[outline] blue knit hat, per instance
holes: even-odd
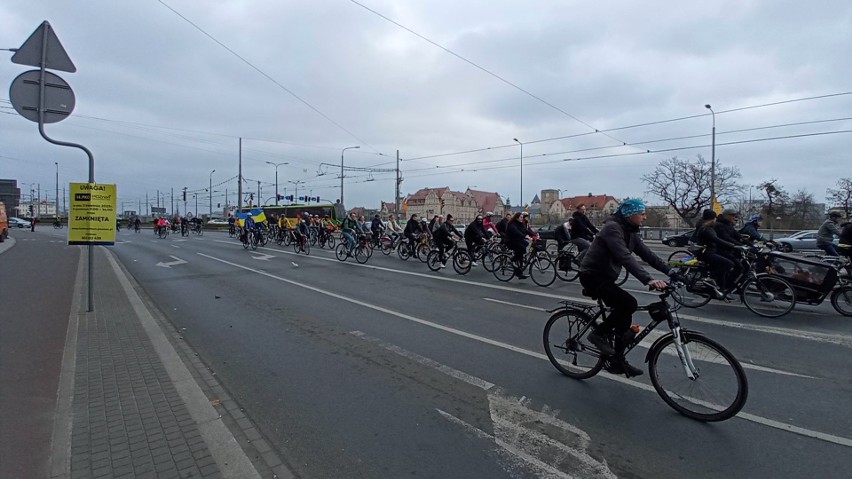
[[[644,212],[646,209],[644,202],[638,198],[626,198],[618,207],[618,212],[620,212],[622,216],[626,217],[631,216],[638,213]]]

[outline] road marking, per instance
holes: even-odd
[[[351,331],[353,335],[375,344],[394,353],[486,391],[494,433],[490,434],[445,411],[436,408],[437,412],[449,421],[460,426],[475,436],[491,440],[502,449],[511,465],[507,469],[512,471],[529,470],[527,476],[569,478],[577,477],[590,478],[616,478],[605,464],[597,461],[586,452],[591,439],[585,431],[556,417],[558,413],[546,405],[540,412],[528,407],[530,401],[523,397],[519,399],[508,397],[495,388],[494,384],[437,362],[359,331]]]
[[[252,259],[259,260],[267,261],[270,259],[276,257],[273,255],[266,254],[260,253],[253,253]]]
[[[811,379],[821,379],[816,377],[792,372],[753,364],[754,363],[741,362],[742,368],[775,374]],[[667,333],[659,330],[652,330],[638,346],[645,348],[650,348],[654,341]],[[485,297],[483,300],[521,308],[535,310],[543,312],[550,312],[547,309],[519,304]],[[704,360],[718,364],[726,364],[721,360],[710,361],[706,359]]]
[[[174,259],[175,261],[164,263],[165,262],[160,262],[156,264],[156,266],[168,268],[171,268],[171,266],[174,266],[187,263],[187,261],[181,259],[175,256],[170,255],[170,257]]]
[[[254,269],[216,257],[201,253],[195,254],[228,265],[274,279],[327,296],[426,326],[524,355],[549,362],[546,355],[525,349],[506,343],[419,318],[325,290],[281,277],[267,272]],[[759,416],[740,412],[736,417],[759,424],[800,435],[852,448],[852,439],[833,435],[795,426]],[[652,386],[601,371],[597,376],[642,390],[657,393]]]
[[[678,315],[680,319],[719,326],[784,336],[852,348],[852,336],[839,333],[828,333],[812,332],[735,322],[726,320],[720,320],[679,313]],[[414,276],[434,280],[451,282],[504,291],[555,299],[560,301],[568,299],[593,305],[597,303],[583,296],[574,296],[567,293],[561,294],[555,294],[532,290],[523,289],[440,276],[435,274],[418,273],[371,265],[346,262],[341,262],[335,259],[310,256],[308,258],[345,264],[354,267],[362,267],[399,274]],[[296,253],[268,248],[262,248],[286,254],[294,255]],[[214,240],[226,244],[235,245],[233,242]]]

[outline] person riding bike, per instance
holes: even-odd
[[[355,213],[351,211],[348,216],[341,223],[341,232],[348,242],[348,255],[351,256],[357,244],[355,234],[362,234],[363,232],[360,226],[356,220]]]
[[[464,232],[464,237],[467,249],[471,262],[471,266],[477,266],[475,252],[475,247],[483,247],[488,236],[488,233],[484,225],[484,219],[482,215],[477,215],[474,221],[467,226]]]
[[[829,217],[821,226],[818,231],[816,239],[816,246],[830,256],[840,256],[837,246],[833,242],[834,236],[840,236],[841,233],[837,226],[842,215],[837,211],[832,211],[829,215]]]
[[[381,219],[380,214],[375,214],[372,220],[370,225],[370,229],[372,234],[372,238],[375,244],[378,244],[385,229],[385,225],[383,223]]]
[[[567,245],[570,244],[571,240],[570,225],[568,221],[565,222],[556,227],[554,231],[554,237],[557,243],[557,250],[560,251]]]
[[[500,220],[495,226],[497,233],[506,236],[506,231],[510,222],[514,217],[511,212],[506,212],[503,219]]]
[[[598,232],[598,230],[591,222],[586,214],[586,206],[580,203],[572,215],[571,232],[572,241],[578,248],[579,252],[584,252],[589,246]]]
[[[458,231],[453,224],[454,219],[452,215],[448,214],[444,222],[442,216],[438,216],[433,234],[433,238],[437,246],[441,263],[440,268],[445,268],[447,259],[445,255],[447,248],[454,246],[454,235],[457,239],[463,237]]]
[[[642,375],[642,370],[630,365],[624,358],[624,351],[629,341],[627,337],[632,321],[632,315],[638,307],[637,299],[615,283],[623,267],[643,284],[659,290],[666,287],[666,282],[653,278],[639,263],[633,255],[637,255],[650,266],[659,271],[670,275],[674,273],[664,261],[655,254],[643,243],[639,234],[640,226],[646,217],[645,206],[641,199],[629,198],[621,203],[612,217],[608,219],[593,241],[580,266],[579,278],[585,294],[599,298],[612,310],[603,323],[594,326],[587,339],[604,355],[610,356],[608,371],[615,374],[626,373],[631,376]],[[611,347],[607,339],[613,333],[615,348]]]
[[[408,242],[411,254],[413,255],[415,251],[414,249],[416,241],[416,235],[424,234],[425,232],[422,227],[417,214],[412,214],[410,218],[407,223],[403,233]]]
[[[741,248],[736,248],[748,246],[743,242],[739,233],[734,226],[739,214],[735,209],[725,209],[716,219],[712,226],[715,230],[717,236],[721,241],[717,243],[718,248],[717,253],[731,260],[734,266],[728,275],[728,284],[737,279],[742,272],[743,268],[741,264]],[[723,291],[727,294],[729,291]]]
[[[698,245],[702,246],[702,251],[696,256],[709,265],[709,273],[715,284],[705,283],[708,287],[712,288],[717,299],[726,299],[729,291],[728,280],[735,267],[734,260],[720,253],[721,249],[734,250],[738,247],[719,237],[714,226],[717,215],[712,209],[705,209],[702,213],[702,222],[697,231],[696,238]]]
[[[752,244],[757,241],[766,243],[771,241],[759,233],[758,229],[763,218],[760,214],[750,215],[747,222],[739,231],[739,233],[748,238],[744,238],[745,242]]]
[[[398,237],[403,233],[403,229],[396,220],[395,215],[391,214],[388,219],[387,224],[387,228],[394,244],[396,243]]]
[[[495,223],[494,224],[492,220],[494,213],[490,211],[485,213],[482,223],[483,223],[483,229],[485,233],[485,238],[490,239],[494,235],[498,233]]]
[[[244,222],[244,226],[241,237],[241,242],[245,243],[249,241],[249,234],[253,234],[257,226],[255,221],[251,212],[248,212],[246,218]]]
[[[506,228],[504,240],[506,247],[513,251],[512,261],[515,270],[515,274],[520,280],[528,278],[523,273],[522,267],[528,242],[526,241],[527,229],[521,217],[523,213],[519,212],[513,215]]]

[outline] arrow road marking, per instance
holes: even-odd
[[[275,257],[275,256],[267,254],[259,253],[252,253],[256,255],[254,256],[250,256],[253,258],[251,259],[268,261],[270,259]]]
[[[176,261],[169,262],[163,263],[165,262],[160,262],[156,264],[156,266],[168,268],[172,268],[170,267],[173,266],[187,263],[187,261],[181,259],[175,256],[170,255],[170,257],[174,259]]]

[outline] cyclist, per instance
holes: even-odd
[[[141,221],[139,217],[137,215],[134,221],[134,227],[135,231],[139,231],[141,227]]]
[[[374,216],[371,222],[370,229],[372,234],[372,238],[374,242],[374,244],[378,245],[380,241],[381,236],[385,230],[385,226],[382,221],[380,216],[377,212]]]
[[[527,229],[521,218],[522,214],[519,212],[514,214],[506,226],[504,243],[513,253],[512,261],[515,269],[515,274],[520,280],[528,278],[523,273],[521,266],[523,265],[524,255],[528,244],[526,240],[527,233]]]
[[[400,234],[403,233],[403,229],[396,220],[395,215],[391,214],[388,219],[387,223],[387,227],[392,238],[393,245],[395,244]]]
[[[614,215],[606,221],[601,231],[594,239],[581,264],[579,278],[586,294],[600,298],[612,310],[603,323],[595,326],[588,336],[589,341],[599,349],[602,354],[611,356],[607,370],[615,374],[625,373],[631,376],[642,375],[642,370],[628,364],[624,358],[627,337],[631,324],[632,315],[638,307],[637,300],[630,294],[615,284],[622,267],[644,284],[656,289],[666,288],[666,281],[654,279],[639,263],[633,255],[634,253],[656,270],[666,273],[673,273],[665,262],[655,254],[643,243],[639,234],[640,227],[646,216],[644,202],[640,199],[628,198],[619,205]],[[615,338],[615,348],[610,346],[607,337],[614,332]]]
[[[495,228],[498,233],[505,236],[507,228],[509,223],[514,217],[511,212],[507,211],[505,214],[503,219],[496,223]]]
[[[425,217],[421,217],[420,220],[420,225],[423,232],[427,237],[431,238],[432,236],[432,232],[430,226]],[[437,219],[437,216],[434,218],[433,219]]]
[[[155,221],[155,232],[158,236],[160,232],[163,229],[168,227],[168,221],[163,217],[158,217]]]
[[[433,237],[437,246],[441,263],[440,268],[445,268],[447,259],[445,255],[447,248],[454,246],[454,237],[461,238],[462,236],[458,231],[453,224],[454,219],[452,215],[448,214],[444,222],[442,215],[439,215],[435,223],[435,228],[433,231]]]
[[[560,251],[567,245],[571,242],[570,225],[568,221],[565,222],[556,227],[554,231],[554,237],[557,243],[557,250]]]
[[[228,219],[229,231],[229,235],[233,236],[234,235],[236,234],[235,227],[236,229],[236,220],[234,216],[229,215]]]
[[[351,256],[357,244],[356,241],[355,234],[362,234],[363,232],[358,222],[356,221],[354,212],[350,212],[348,216],[341,223],[341,232],[347,241],[349,249],[346,255]]]
[[[497,230],[495,224],[492,220],[494,213],[490,211],[486,212],[482,222],[483,226],[483,231],[484,229],[486,239],[490,239],[494,234],[497,234]]]
[[[241,242],[245,243],[249,241],[248,234],[253,234],[256,227],[256,223],[251,212],[248,212],[245,220],[243,229],[241,237]]]
[[[821,226],[818,231],[816,246],[821,249],[829,256],[839,256],[839,252],[837,247],[833,242],[834,236],[840,236],[841,233],[837,226],[842,215],[837,211],[832,211],[829,215],[829,217]]]
[[[713,224],[717,237],[722,241],[717,243],[717,246],[722,246],[716,251],[721,255],[726,257],[733,262],[734,268],[730,272],[728,278],[730,284],[741,274],[742,268],[740,259],[741,255],[737,247],[742,246],[746,246],[737,230],[735,229],[734,224],[739,216],[739,213],[733,209],[724,209]],[[729,291],[723,291],[727,294]]]
[[[309,228],[308,222],[310,217],[302,216],[297,224],[295,233],[296,233],[299,249],[304,252],[304,245],[307,240],[309,233]]]
[[[189,231],[189,224],[188,219],[184,216],[180,218],[180,226],[181,234],[184,235],[188,235]]]
[[[705,282],[705,286],[711,287],[717,299],[727,299],[728,287],[728,279],[735,267],[735,261],[719,252],[724,249],[731,251],[735,250],[737,246],[719,237],[716,232],[714,225],[717,215],[712,209],[705,209],[702,213],[702,222],[697,231],[696,236],[697,243],[703,247],[697,258],[709,264],[709,272],[713,282]]]
[[[769,242],[769,240],[761,235],[758,231],[758,229],[763,218],[760,214],[750,215],[747,222],[739,231],[740,234],[747,237],[745,241],[752,244],[756,241]]]
[[[414,249],[417,235],[425,233],[418,219],[418,215],[413,213],[407,223],[403,233],[408,242],[411,254],[414,255]]]
[[[586,250],[594,239],[594,235],[598,233],[598,229],[593,225],[586,214],[586,206],[580,203],[572,215],[571,232],[572,242],[576,245],[581,253]]]
[[[467,226],[464,232],[464,237],[467,249],[471,262],[471,266],[477,266],[475,252],[475,248],[480,247],[478,248],[484,247],[486,238],[489,236],[484,224],[484,219],[482,215],[477,215],[474,221]]]

